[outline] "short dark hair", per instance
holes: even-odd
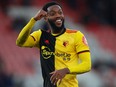
[[[62,9],[62,6],[58,3],[54,1],[50,2],[49,2],[44,5],[42,9],[45,11],[47,11],[47,8],[54,5],[59,5]]]

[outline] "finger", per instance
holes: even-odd
[[[56,72],[54,71],[50,73],[48,74],[54,74]]]
[[[58,82],[59,85],[61,80],[59,75],[58,73],[54,82],[53,82],[55,86]]]
[[[55,73],[54,75],[55,72],[54,71],[50,73],[51,75],[50,80],[53,84],[54,77]]]
[[[50,74],[52,74],[52,75],[50,79],[52,83],[54,83],[57,77],[59,80],[59,77],[56,71]]]
[[[59,86],[62,80],[60,78],[58,81],[58,86]]]
[[[50,79],[53,84],[54,82],[57,77],[58,76],[54,73],[51,77]]]
[[[50,78],[51,83],[54,83],[56,78]]]
[[[56,85],[59,79],[57,78],[56,78],[53,83],[55,85]]]
[[[55,74],[53,74],[50,79],[51,83],[53,83],[54,82],[56,78]]]
[[[54,71],[50,73],[51,75],[50,81],[51,80],[55,77],[56,78],[55,74],[56,76],[55,72],[56,74],[56,71]]]

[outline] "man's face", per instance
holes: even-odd
[[[48,23],[52,26],[50,27],[54,26],[58,28],[62,28],[63,25],[64,27],[64,17],[63,12],[60,6],[56,5],[55,5],[48,7],[48,13],[47,11],[48,15],[47,18],[48,16]]]

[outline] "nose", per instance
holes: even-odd
[[[57,12],[55,16],[57,17],[61,17],[62,16],[58,13]]]

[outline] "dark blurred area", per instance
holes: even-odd
[[[27,23],[38,11],[46,2],[52,1],[56,1],[60,3],[62,5],[65,17],[65,23],[68,28],[75,29],[82,31],[85,35],[87,39],[90,46],[92,61],[92,71],[85,74],[79,75],[77,75],[78,80],[79,78],[79,83],[80,87],[116,87],[116,45],[116,12],[116,0],[62,0],[10,0],[0,0],[0,87],[42,87],[42,81],[40,65],[39,60],[39,53],[37,49],[33,48],[20,48],[16,46],[15,42],[18,35],[21,30]],[[46,23],[45,23],[43,19],[42,21],[36,23],[33,29],[33,31],[39,29],[43,29],[48,30],[48,27]]]

